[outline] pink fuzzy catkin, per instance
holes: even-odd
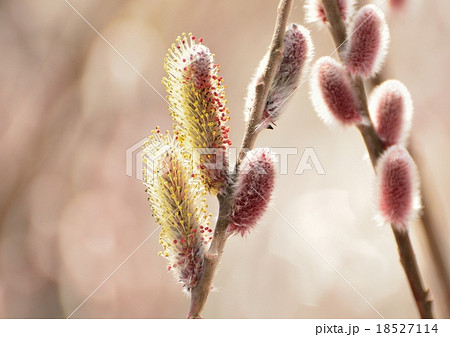
[[[287,101],[297,89],[305,69],[308,68],[314,53],[314,49],[309,30],[300,25],[293,23],[287,27],[284,40],[284,50],[282,59],[269,90],[263,112],[262,120],[259,127],[265,128],[276,122],[282,113]],[[248,94],[246,99],[245,114],[245,121],[248,122],[254,101],[256,83],[260,78],[267,64],[268,54],[262,59],[248,88]]]
[[[384,146],[387,147],[397,144],[405,145],[408,137],[411,126],[411,122],[413,111],[413,107],[410,94],[406,87],[398,80],[387,80],[374,89],[370,97],[369,109],[373,118],[374,126],[379,137]]]
[[[246,159],[243,163],[240,172],[240,176],[233,205],[230,216],[231,222],[228,229],[230,234],[240,234],[243,236],[251,230],[257,223],[267,208],[274,188],[275,178],[275,166],[269,150],[261,149],[256,149],[247,155]]]
[[[309,31],[301,25],[291,24],[287,29],[285,35],[285,46],[282,60],[278,71],[275,76],[271,86],[269,90],[263,114],[263,119],[261,127],[265,127],[275,122],[281,114],[286,102],[296,90],[299,84],[303,70],[308,67],[313,55],[313,46]]]
[[[321,119],[327,124],[331,124],[336,123],[345,126],[354,125],[363,121],[354,92],[351,86],[350,80],[343,66],[335,60],[327,56],[319,59],[315,64],[312,71],[311,84],[311,98],[316,111]]]
[[[357,12],[353,20],[348,34],[349,38],[348,45],[344,57],[346,66],[349,72],[354,75],[359,75],[367,78],[375,75],[380,69],[386,55],[389,42],[389,32],[388,27],[385,21],[384,14],[375,5],[366,5]]]
[[[400,145],[394,145],[386,150],[378,160],[376,169],[377,177],[377,192],[378,196],[377,201],[378,205],[379,217],[382,223],[390,223],[398,230],[407,230],[412,220],[417,216],[417,212],[420,207],[420,202],[417,172],[415,165],[412,158],[404,147]]]
[[[308,0],[305,5],[306,17],[306,22],[310,23],[315,22],[319,22],[326,23],[327,20],[322,2],[322,0]],[[353,13],[354,5],[355,0],[337,0],[338,5],[341,16],[344,21],[348,20]]]

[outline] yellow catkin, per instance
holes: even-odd
[[[179,280],[187,290],[191,289],[197,283],[203,259],[204,243],[210,241],[210,233],[201,233],[200,226],[207,226],[208,219],[201,217],[203,210],[207,209],[206,199],[204,198],[205,188],[199,179],[191,176],[192,168],[192,162],[190,154],[183,150],[176,136],[172,137],[169,133],[162,134],[158,127],[148,139],[143,148],[142,158],[143,162],[143,176],[153,215],[157,223],[161,226],[160,242],[164,250],[158,254],[167,258],[169,263],[168,268],[176,273]]]
[[[208,148],[223,152],[231,143],[228,137],[228,128],[224,125],[229,119],[229,113],[226,104],[223,81],[219,74],[219,68],[214,62],[214,57],[207,47],[203,45],[201,39],[197,40],[192,34],[184,34],[177,38],[176,42],[169,51],[165,59],[164,66],[168,76],[162,80],[167,92],[171,115],[175,122],[174,128],[179,136],[179,140],[186,149]],[[226,170],[220,170],[206,169],[198,164],[201,171],[201,177],[207,188],[213,192],[218,192],[226,184]],[[226,156],[222,157],[226,160]]]

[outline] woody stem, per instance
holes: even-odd
[[[432,307],[432,302],[429,296],[429,290],[424,287],[420,271],[418,266],[413,248],[411,244],[408,232],[401,232],[391,225],[395,237],[398,248],[401,263],[405,272],[421,318],[433,318]],[[375,168],[377,160],[385,149],[380,140],[375,130],[369,115],[367,100],[364,82],[359,76],[352,80],[352,85],[355,91],[361,113],[364,119],[368,121],[365,125],[359,125],[358,128],[362,136],[371,159],[372,165]],[[347,39],[347,33],[346,28],[341,16],[337,0],[322,0],[330,31],[338,51],[339,56],[342,60],[343,52]]]
[[[285,29],[292,2],[292,0],[280,0],[278,7],[275,27],[269,52],[269,59],[262,75],[257,81],[255,88],[255,99],[250,112],[250,117],[244,135],[236,167],[234,172],[239,172],[239,167],[240,163],[245,156],[246,151],[252,149],[260,131],[257,127],[262,116],[269,89],[275,76],[276,71],[280,65],[283,53]],[[205,254],[203,266],[198,284],[191,291],[191,302],[189,312],[186,318],[200,318],[212,286],[213,279],[221,258],[227,238],[227,229],[230,222],[229,215],[233,202],[234,188],[238,173],[235,173],[232,177],[226,192],[217,196],[219,204],[219,215],[216,224],[211,246]]]

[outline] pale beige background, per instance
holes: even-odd
[[[158,124],[164,129],[172,128],[165,101],[62,0],[1,0],[0,8],[0,317],[67,317],[155,229],[142,184],[125,173],[125,151]],[[264,132],[258,140],[258,146],[298,147],[301,154],[306,146],[314,148],[328,174],[322,177],[308,171],[300,177],[293,174],[301,156],[290,156],[289,175],[279,176],[272,206],[256,230],[246,239],[232,238],[227,244],[221,267],[215,281],[217,291],[210,296],[204,316],[214,318],[378,318],[377,314],[317,253],[325,259],[386,318],[415,318],[417,314],[397,254],[393,236],[388,227],[377,227],[373,219],[372,172],[360,134],[355,130],[328,130],[317,117],[308,98],[309,87],[305,84],[293,98],[275,130]],[[231,140],[239,146],[244,129],[242,111],[247,84],[270,40],[274,23],[277,1],[220,1],[69,0],[71,4],[99,31],[154,88],[164,96],[162,60],[178,34],[190,31],[201,37],[215,54],[225,80],[231,115]],[[421,157],[420,166],[425,175],[431,209],[441,232],[442,243],[448,246],[450,216],[446,205],[450,203],[449,148],[450,24],[445,16],[450,10],[449,2],[442,0],[426,0],[402,16],[389,16],[392,35],[387,74],[404,82],[411,91],[416,109],[411,140]],[[165,260],[156,255],[160,249],[156,233],[74,314],[74,318],[185,318],[188,301],[181,288],[166,271]],[[446,315],[440,300],[442,296],[420,225],[412,225],[412,235],[426,282],[432,289],[439,318]],[[328,31],[312,24],[311,29],[316,49],[316,58],[334,50]],[[296,0],[289,20],[303,24],[303,1]],[[314,249],[290,228],[283,218],[292,225]],[[213,200],[211,210],[217,209]]]

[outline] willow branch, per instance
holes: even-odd
[[[432,302],[429,295],[429,290],[425,289],[408,232],[401,232],[391,225],[396,240],[401,262],[406,275],[418,309],[421,318],[433,318],[432,309]],[[359,125],[358,128],[363,138],[370,156],[373,167],[375,168],[377,160],[384,150],[384,148],[378,136],[370,119],[368,111],[367,98],[365,92],[364,82],[359,76],[352,80],[352,84],[357,94],[358,102],[361,113],[364,119],[369,122],[364,125]],[[347,36],[345,25],[341,17],[337,1],[335,0],[322,0],[326,16],[329,23],[329,28],[341,59],[342,59],[342,52],[346,42]]]
[[[450,270],[446,262],[446,256],[444,246],[441,239],[438,223],[432,216],[430,210],[430,197],[426,182],[426,178],[421,168],[426,166],[423,159],[412,142],[408,147],[408,151],[415,162],[419,172],[419,181],[421,182],[422,190],[422,211],[420,215],[421,222],[432,257],[443,294],[442,302],[446,312],[446,318],[450,318]],[[371,86],[375,87],[381,84],[387,76],[386,65],[382,71],[375,77],[371,79]],[[438,206],[442,209],[442,204]]]
[[[410,241],[409,235],[407,231],[401,232],[392,227],[393,232],[397,243],[401,263],[405,271],[407,277],[418,309],[420,314],[421,318],[426,318],[428,319],[433,318],[432,309],[432,302],[429,298],[429,289],[425,290],[422,283],[422,279],[420,273],[414,253],[414,251]]]
[[[290,0],[281,0],[278,8],[276,24],[269,51],[269,59],[262,75],[257,81],[255,88],[255,99],[250,114],[249,122],[247,124],[238,159],[237,167],[245,156],[246,151],[252,149],[258,134],[261,130],[258,126],[262,119],[263,111],[271,83],[272,83],[275,76],[276,71],[280,65],[283,54],[284,41],[287,19],[289,14],[292,1]]]
[[[292,0],[281,0],[278,7],[275,28],[270,47],[268,61],[262,76],[258,78],[255,88],[255,99],[251,109],[249,121],[246,128],[241,147],[235,172],[238,172],[239,164],[245,156],[247,150],[252,149],[259,133],[258,126],[262,118],[263,111],[269,90],[281,61],[283,53],[284,38],[288,16],[291,8]],[[227,230],[229,223],[229,214],[233,203],[234,183],[237,173],[235,173],[225,193],[218,195],[219,207],[219,214],[210,248],[205,254],[202,272],[198,284],[191,291],[191,303],[187,318],[200,318],[210,292],[216,270],[221,258],[227,238]]]

